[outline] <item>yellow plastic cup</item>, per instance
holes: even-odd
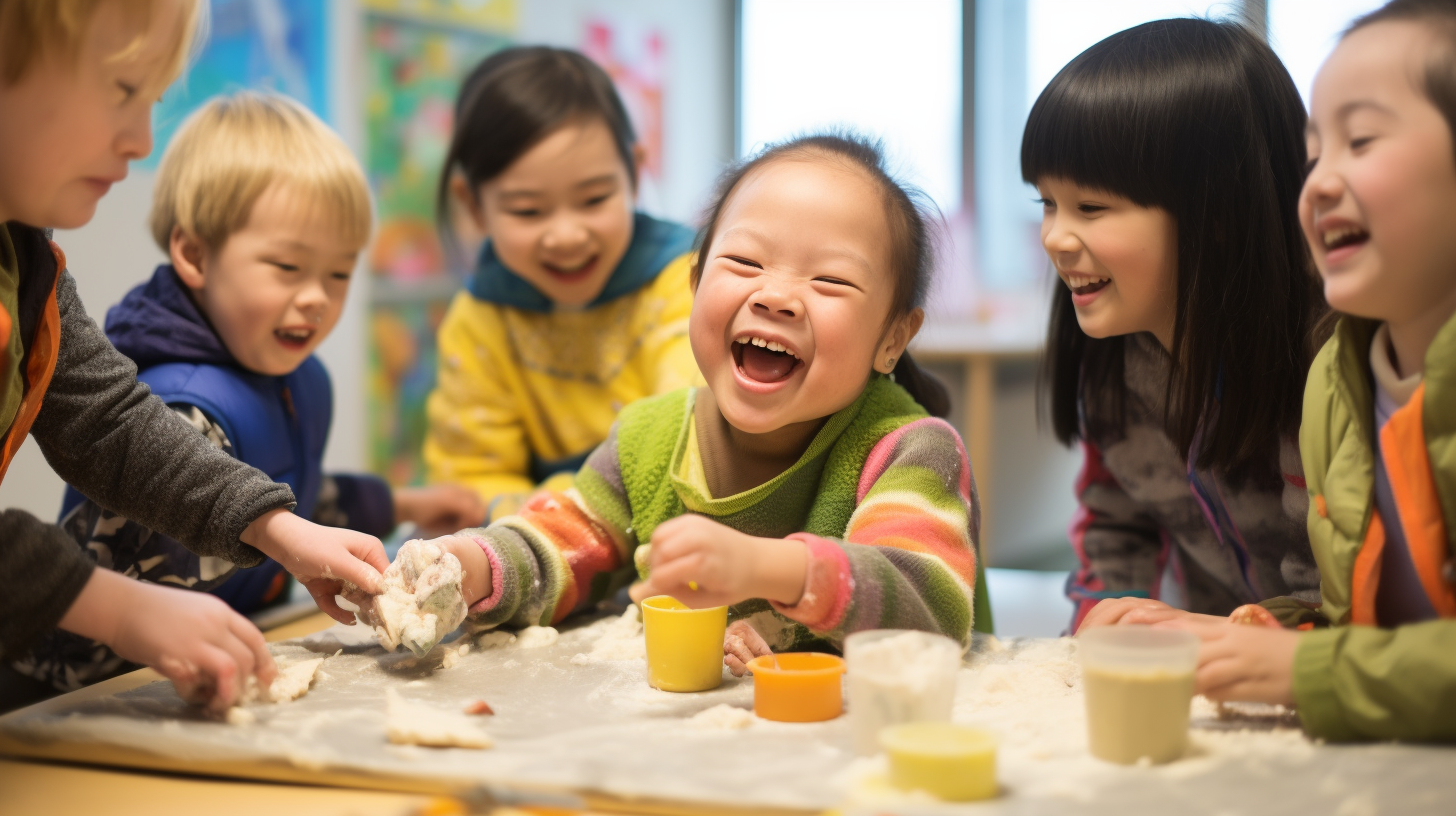
[[[997,739],[990,733],[977,729],[940,722],[919,722],[890,726],[880,733],[880,745],[888,753],[891,784],[903,790],[923,790],[945,801],[971,801],[991,798],[997,795],[996,764]]]
[[[714,689],[721,684],[724,665],[723,646],[727,620],[727,606],[694,610],[669,595],[647,598],[641,604],[647,655],[649,686],[671,692],[696,692]]]

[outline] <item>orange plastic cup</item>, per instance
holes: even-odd
[[[754,677],[754,710],[756,715],[764,719],[783,722],[816,722],[834,719],[843,713],[842,677],[845,670],[844,660],[836,656],[819,653],[787,653],[756,657],[747,664]]]

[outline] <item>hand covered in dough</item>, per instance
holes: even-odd
[[[372,625],[382,646],[390,651],[402,644],[418,657],[426,654],[445,636],[461,624],[468,611],[462,591],[463,570],[459,559],[444,548],[439,539],[428,541],[416,539],[406,542],[383,574],[382,591],[358,613],[360,621]]]
[[[755,657],[771,654],[771,649],[759,633],[745,620],[738,620],[729,625],[725,634],[724,649],[724,663],[735,677],[742,677],[747,671],[747,664]]]
[[[377,538],[360,532],[318,525],[301,518],[284,509],[277,509],[258,517],[245,530],[241,538],[280,564],[308,590],[321,610],[341,623],[352,624],[355,618],[338,606],[335,597],[351,585],[369,593],[379,593],[380,572],[388,565],[382,545]]]

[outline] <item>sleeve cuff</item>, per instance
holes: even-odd
[[[1344,716],[1336,682],[1336,662],[1347,629],[1343,627],[1302,633],[1295,655],[1293,675],[1293,692],[1299,717],[1306,731],[1312,736],[1334,741],[1345,741],[1359,738]]]
[[[845,619],[850,603],[853,587],[852,571],[848,556],[836,542],[806,533],[796,533],[787,538],[805,543],[808,550],[808,561],[804,591],[798,603],[792,605],[770,602],[775,610],[817,632],[826,632],[836,629]]]
[[[465,534],[481,547],[488,560],[491,570],[491,586],[489,595],[473,604],[469,609],[469,614],[483,614],[491,612],[499,606],[504,594],[504,580],[502,564],[499,556],[485,539],[477,535]]]

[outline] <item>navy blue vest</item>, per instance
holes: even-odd
[[[166,403],[195,405],[221,427],[231,444],[234,457],[263,471],[271,480],[288,484],[297,500],[296,516],[311,518],[322,482],[322,459],[332,414],[332,392],[328,372],[315,356],[310,356],[292,373],[282,376],[259,375],[234,366],[180,362],[156,364],[139,373],[138,378]],[[242,613],[256,611],[283,570],[280,565],[268,559],[260,566],[239,570],[212,591]],[[84,499],[75,489],[68,486],[63,516]]]

